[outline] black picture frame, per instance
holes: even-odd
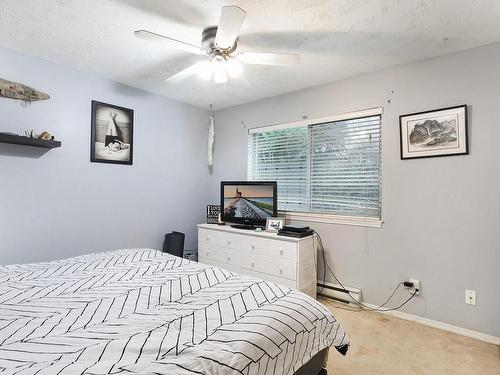
[[[103,102],[92,100],[91,105],[91,138],[90,161],[98,163],[118,164],[129,165],[133,165],[133,139],[134,117],[134,110],[127,108]],[[101,114],[107,110],[116,114],[114,119],[108,119],[108,130],[103,138],[104,123],[105,119],[102,118],[103,114]],[[108,137],[109,127],[110,121],[114,122],[114,127],[117,134]],[[108,139],[114,140],[113,144],[107,145]],[[119,115],[121,122],[116,119]]]
[[[399,116],[400,151],[400,160],[450,156],[465,155],[469,154],[468,125],[468,108],[465,103],[464,105],[460,105],[402,115]],[[450,114],[457,114],[457,120],[455,132],[456,135],[457,147],[442,148],[436,147],[433,149],[415,151],[410,157],[409,147],[410,143],[408,129],[408,121],[420,121],[424,120],[424,123],[418,125],[424,126],[426,120],[438,118],[445,113]],[[436,137],[428,142],[434,141]],[[421,120],[414,120],[419,117]],[[422,115],[430,115],[425,117]],[[463,111],[463,114],[459,113]]]

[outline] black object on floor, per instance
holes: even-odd
[[[183,255],[184,259],[190,260],[196,262],[198,261],[198,250],[196,249],[192,250],[184,250]]]
[[[183,256],[185,234],[180,232],[173,231],[173,232],[165,234],[165,237],[163,245],[163,251],[168,253],[182,258]]]

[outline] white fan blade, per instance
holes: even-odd
[[[217,47],[221,49],[230,49],[234,44],[237,38],[242,25],[246,16],[246,12],[242,9],[236,6],[226,6],[222,8],[220,20],[217,31],[214,44]]]
[[[184,50],[184,51],[199,55],[204,54],[200,47],[184,42],[174,39],[152,32],[145,30],[138,30],[134,32],[135,37],[146,40],[150,41],[163,43],[173,48]]]
[[[167,78],[165,81],[169,83],[179,83],[193,76],[197,75],[201,68],[203,64],[206,64],[206,61],[200,61],[182,70]]]
[[[243,62],[248,64],[269,65],[292,66],[298,64],[300,61],[300,56],[296,54],[278,53],[252,52],[246,52],[236,55],[237,59]]]

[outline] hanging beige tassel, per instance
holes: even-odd
[[[208,155],[207,153],[208,166],[212,167],[213,165],[213,146],[215,135],[214,118],[214,114],[212,110],[212,105],[210,105],[211,109],[210,114],[210,119],[208,133]]]

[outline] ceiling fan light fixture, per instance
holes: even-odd
[[[236,52],[238,45],[238,38],[241,28],[246,16],[246,12],[237,6],[224,6],[221,11],[219,25],[203,28],[200,45],[194,45],[187,42],[146,30],[134,30],[135,37],[142,39],[170,45],[175,48],[208,58],[209,61],[199,61],[187,67],[168,77],[165,81],[172,84],[181,82],[194,76],[204,80],[213,80],[216,84],[227,83],[229,78],[234,79],[239,78],[246,82],[245,76],[240,77],[244,68],[243,64],[279,66],[294,66],[300,62],[300,56],[292,53],[252,52]]]

